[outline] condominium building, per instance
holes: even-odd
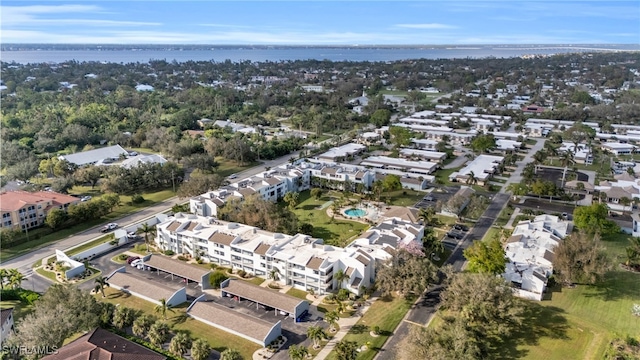
[[[157,225],[156,244],[163,249],[193,256],[199,256],[209,262],[245,271],[264,278],[275,276],[280,283],[304,290],[313,290],[318,294],[323,294],[339,288],[344,287],[357,294],[361,293],[361,287],[370,287],[375,280],[375,261],[384,261],[387,257],[378,251],[378,245],[367,247],[365,241],[358,242],[358,246],[342,248],[324,244],[322,239],[317,239],[304,234],[288,235],[266,231],[247,225],[222,221],[213,218],[178,213]],[[370,230],[382,237],[381,243],[386,243],[391,253],[396,248],[397,244],[412,241],[420,242],[424,232],[424,226],[396,219],[390,219]],[[334,275],[341,270],[347,277],[340,285]]]
[[[2,213],[2,220],[0,223],[0,228],[18,228],[23,230],[41,226],[44,222],[48,213],[53,209],[67,210],[69,206],[80,202],[79,198],[64,194],[46,191],[33,192],[19,191],[13,191],[0,193],[0,210]]]

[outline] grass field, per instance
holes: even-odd
[[[256,166],[260,165],[260,162],[253,162],[243,166],[241,166],[234,162],[228,160],[218,156],[215,160],[221,165],[216,169],[216,173],[224,177],[228,176],[232,174],[240,172]]]
[[[381,197],[381,199],[389,199],[388,204],[396,206],[410,206],[412,207],[426,195],[427,193],[413,190],[404,189],[385,193]]]
[[[131,200],[131,196],[120,196],[122,205],[115,208],[113,212],[102,218],[81,223],[68,228],[51,233],[49,229],[45,227],[29,231],[29,240],[9,248],[3,249],[0,253],[0,262],[6,261],[47,245],[52,242],[69,237],[103,223],[112,221],[138,211],[144,208],[151,206],[175,196],[172,190],[162,190],[155,192],[142,194],[145,200],[143,203],[133,205],[129,204]],[[76,186],[69,192],[73,195],[90,195],[95,198],[101,196],[99,189],[93,189],[87,186]]]
[[[515,336],[511,341],[517,345],[518,357],[529,359],[561,360],[568,359],[601,359],[609,341],[617,334],[624,336],[638,334],[640,330],[640,317],[635,317],[630,313],[634,303],[640,303],[640,274],[627,272],[617,266],[623,260],[622,255],[627,244],[627,235],[618,234],[603,242],[608,253],[616,263],[616,269],[608,274],[602,283],[593,286],[587,285],[578,285],[573,289],[562,288],[558,286],[552,289],[551,298],[540,303],[532,303],[528,322],[535,325],[519,336]]]
[[[314,237],[324,239],[326,243],[341,246],[346,245],[347,240],[363,231],[369,227],[367,224],[352,221],[332,219],[327,215],[327,208],[318,209],[325,203],[331,200],[327,195],[318,200],[314,198],[310,197],[310,191],[300,192],[299,203],[293,211],[301,222],[306,222],[311,224],[314,228],[311,234]],[[286,206],[283,201],[278,206]]]
[[[411,306],[414,299],[408,300],[400,298],[394,298],[392,299],[379,299],[375,301],[360,320],[355,324],[344,338],[344,340],[356,342],[360,347],[370,341],[369,349],[359,353],[358,360],[369,360],[373,359],[382,346],[393,332],[405,315]],[[375,326],[380,326],[380,335],[376,337],[369,335]],[[326,359],[336,359],[335,351],[332,351]]]
[[[307,300],[306,299],[308,293],[305,291],[293,288],[290,289],[290,290],[285,293],[287,294],[303,300]]]
[[[18,300],[4,300],[0,302],[0,309],[5,309],[14,308],[13,315],[15,324],[17,322],[33,310],[33,305],[29,305],[22,302]]]
[[[446,169],[441,169],[436,171],[435,173],[436,181],[437,183],[450,186],[456,184],[449,180],[449,176],[453,173],[460,170],[463,167],[458,167],[460,168]]]
[[[200,322],[189,317],[186,313],[186,306],[184,305],[175,308],[173,313],[169,312],[167,314],[168,323],[172,326],[173,330],[183,330],[188,332],[192,338],[203,338],[210,344],[213,349],[221,352],[228,348],[232,348],[238,350],[245,359],[251,359],[252,355],[260,346],[254,343]],[[159,317],[154,311],[155,305],[145,300],[125,294],[117,290],[109,288],[105,288],[106,299],[99,294],[95,295],[97,300],[113,303],[143,311],[144,313]]]
[[[266,281],[265,279],[258,277],[253,277],[253,278],[245,280],[246,281],[251,283],[255,285],[260,285],[265,281]]]

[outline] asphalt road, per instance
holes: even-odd
[[[374,359],[377,360],[394,360],[396,357],[396,350],[399,343],[408,336],[411,325],[426,325],[435,312],[440,301],[440,293],[443,289],[443,285],[437,285],[428,290],[412,307],[404,319],[396,329],[392,337],[387,341]],[[494,195],[490,204],[474,226],[458,244],[450,256],[444,264],[450,264],[454,267],[455,271],[461,271],[464,265],[465,261],[463,254],[464,249],[468,248],[474,241],[482,239],[508,202],[510,195],[503,193],[499,193]]]
[[[5,261],[0,265],[0,268],[7,269],[12,268],[17,269],[24,274],[27,279],[24,285],[27,288],[43,291],[51,285],[50,281],[40,276],[32,276],[35,274],[32,269],[33,264],[39,260],[54,254],[55,249],[64,250],[95,239],[103,235],[100,231],[104,224],[95,227],[49,244],[45,246],[13,259]],[[118,223],[120,227],[127,227],[141,222],[158,214],[166,211],[175,205],[184,203],[187,199],[180,199],[177,197],[173,197],[162,202],[144,209],[135,213],[113,221],[112,222]],[[299,151],[292,153],[274,160],[265,161],[260,165],[238,173],[238,180],[264,172],[266,167],[274,167],[288,162],[291,157],[299,157]]]

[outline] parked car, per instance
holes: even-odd
[[[236,174],[232,174],[227,177],[230,179],[235,179],[239,176]]]
[[[429,195],[426,196],[422,199],[425,201],[433,201],[436,199],[433,196]]]
[[[85,202],[93,198],[91,197],[93,196],[88,196],[88,195],[86,196],[82,196],[80,200],[81,202]]]
[[[137,267],[142,264],[142,259],[137,259],[133,261],[129,264],[133,267]]]
[[[139,154],[135,151],[132,151],[128,153],[128,156],[136,156]]]
[[[453,228],[457,230],[463,231],[465,232],[469,230],[468,226],[467,226],[463,224],[457,224],[453,225]]]
[[[127,263],[131,265],[132,262],[141,258],[138,256],[131,256],[127,258]]]
[[[118,228],[118,224],[114,223],[109,223],[102,228],[101,232],[105,233],[111,231],[116,230],[114,229]]]
[[[447,237],[449,237],[457,239],[462,239],[464,236],[464,234],[462,233],[450,231],[451,232],[447,232]]]

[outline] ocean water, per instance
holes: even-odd
[[[608,48],[601,46],[505,46],[453,47],[449,48],[439,47],[393,48],[356,48],[352,47],[334,48],[304,47],[288,48],[229,48],[201,50],[99,50],[9,50],[0,52],[0,60],[4,62],[31,63],[53,62],[58,63],[73,60],[81,62],[92,61],[119,63],[145,63],[151,60],[161,60],[182,62],[191,61],[209,61],[222,62],[228,60],[233,62],[246,61],[264,62],[268,61],[307,60],[311,59],[337,61],[367,61],[378,62],[417,59],[483,58],[490,57],[502,58],[519,57],[525,55],[544,55],[574,52],[599,51],[611,49],[620,50],[615,46]]]

